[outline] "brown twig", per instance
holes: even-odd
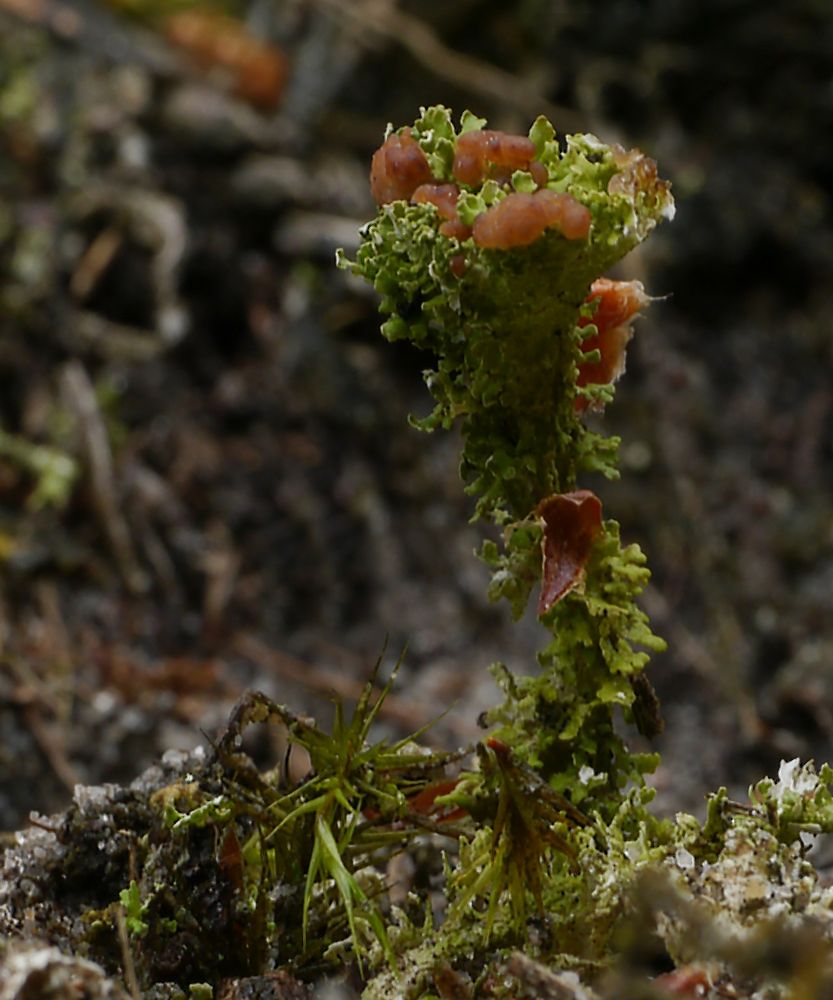
[[[140,1000],[141,996],[128,934],[124,909],[123,905],[118,905],[115,909],[118,934],[122,957],[124,977],[130,996],[134,1000]]]
[[[49,666],[44,689],[50,710],[66,735],[70,723],[74,697],[74,677],[75,659],[68,627],[64,617],[57,586],[51,581],[41,581],[36,585],[35,593],[48,640],[48,644],[41,659]]]
[[[387,0],[366,0],[362,2],[344,3],[340,0],[314,0],[319,6],[349,24],[355,35],[361,38],[376,36],[401,45],[428,71],[465,90],[513,107],[526,113],[541,113],[558,122],[562,128],[577,131],[587,126],[586,122],[574,109],[555,105],[544,97],[533,84],[516,75],[477,58],[451,49],[421,20],[399,10]]]
[[[79,782],[79,778],[69,761],[59,740],[55,739],[48,724],[44,721],[39,705],[33,701],[23,706],[23,716],[28,728],[47,760],[53,772],[67,790],[71,792]]]
[[[55,775],[68,791],[72,792],[79,779],[66,754],[65,739],[68,705],[55,702],[54,693],[32,668],[27,659],[12,655],[5,655],[0,664],[8,669],[17,681],[14,701],[20,707],[24,722]],[[44,709],[57,719],[57,724],[60,728],[61,736],[57,738],[50,725],[44,718]]]
[[[123,243],[123,235],[113,226],[107,226],[93,240],[83,254],[70,280],[70,291],[77,300],[82,301],[88,297],[110,265]]]
[[[269,671],[315,691],[357,701],[365,686],[364,682],[327,669],[315,666],[291,655],[268,647],[254,636],[240,634],[233,641],[233,650]],[[380,714],[407,728],[414,729],[422,728],[433,720],[437,714],[424,705],[407,701],[390,693],[380,708]]]
[[[121,511],[108,436],[89,377],[81,364],[72,360],[64,366],[61,375],[61,387],[66,403],[77,421],[82,455],[88,472],[94,506],[126,586],[133,593],[145,592],[149,584],[147,576],[139,565],[126,521]]]

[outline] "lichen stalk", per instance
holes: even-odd
[[[604,369],[601,308],[593,283],[674,210],[668,184],[658,178],[655,164],[637,151],[606,146],[590,135],[570,136],[560,145],[549,122],[539,117],[525,137],[487,131],[483,120],[465,112],[457,129],[445,107],[425,108],[412,127],[390,132],[373,162],[372,187],[380,206],[376,218],[365,226],[356,259],[340,263],[372,282],[381,295],[382,333],[390,340],[407,339],[436,358],[424,377],[437,405],[428,417],[413,423],[428,431],[460,421],[463,441],[461,473],[467,491],[476,497],[475,517],[495,524],[499,537],[486,540],[481,555],[492,571],[489,596],[508,599],[516,617],[523,613],[531,593],[555,570],[542,555],[557,528],[541,514],[551,498],[574,496],[586,471],[616,477],[616,440],[591,431],[584,422],[587,409],[599,409],[613,397],[612,381],[594,384],[579,375]],[[599,518],[598,531],[568,586],[538,616],[551,636],[539,657],[540,673],[520,679],[498,664],[495,670],[506,699],[488,718],[514,754],[572,801],[612,816],[628,784],[641,783],[654,758],[629,752],[613,724],[617,705],[629,721],[651,719],[650,689],[640,677],[650,652],[663,647],[635,603],[649,578],[643,555],[636,545],[620,546],[617,522]],[[622,351],[630,333],[630,315],[617,330]]]

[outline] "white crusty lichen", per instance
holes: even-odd
[[[723,788],[710,799],[707,821],[701,827],[689,817],[678,817],[664,863],[633,872],[625,906],[643,922],[650,922],[678,968],[693,966],[707,971],[709,983],[744,985],[744,996],[773,998],[819,995],[815,988],[833,974],[833,887],[825,885],[808,855],[819,836],[833,832],[832,770],[826,765],[817,772],[812,762],[782,761],[776,781],[767,777],[751,788],[748,803],[731,802]]]

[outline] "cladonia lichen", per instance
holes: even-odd
[[[463,442],[461,472],[467,491],[477,498],[475,516],[493,522],[501,537],[485,541],[481,555],[492,570],[491,597],[508,599],[516,616],[524,612],[530,594],[538,585],[555,592],[551,600],[539,601],[539,618],[551,636],[539,656],[540,673],[530,678],[514,678],[503,666],[495,669],[507,700],[488,718],[515,755],[573,802],[612,816],[626,787],[655,765],[653,756],[629,753],[614,727],[616,711],[649,729],[657,727],[649,688],[642,674],[650,652],[664,648],[635,603],[649,578],[643,554],[635,544],[621,545],[616,521],[603,519],[597,498],[577,495],[582,474],[592,470],[616,477],[616,441],[589,429],[584,420],[588,406],[600,407],[612,397],[612,384],[587,382],[580,374],[602,360],[598,337],[628,326],[634,308],[611,328],[593,283],[674,211],[668,183],[658,177],[656,165],[641,153],[608,147],[589,135],[570,136],[560,145],[549,122],[539,117],[525,138],[480,130],[485,123],[466,113],[457,131],[446,108],[425,109],[412,128],[389,134],[386,146],[398,154],[375,166],[377,187],[384,201],[376,218],[365,227],[355,261],[341,263],[372,282],[381,295],[382,332],[389,340],[408,339],[437,359],[424,378],[437,403],[430,417],[414,423],[426,431],[461,423]],[[421,182],[428,170],[437,184],[455,184],[458,221],[472,229],[446,237],[438,208],[408,190],[410,178]],[[533,202],[512,202],[519,191],[562,194],[583,226],[566,226],[558,219],[541,229]],[[479,245],[477,222],[500,204],[515,206],[503,225],[500,248]],[[634,282],[607,283],[605,291],[632,298]],[[408,169],[399,164],[405,136]]]
[[[425,381],[437,405],[416,427],[429,431],[459,423],[462,433],[461,477],[476,501],[474,517],[492,523],[480,554],[491,570],[490,597],[507,600],[518,618],[535,591],[539,621],[548,634],[534,675],[515,676],[504,664],[493,668],[505,700],[483,720],[493,733],[478,747],[478,762],[440,802],[462,809],[473,822],[458,837],[459,854],[447,873],[448,906],[443,924],[427,938],[400,915],[394,939],[400,966],[379,974],[365,996],[532,995],[542,982],[525,962],[500,962],[501,949],[519,944],[527,957],[591,974],[617,968],[615,955],[647,933],[678,967],[695,962],[694,972],[673,972],[667,988],[706,990],[720,976],[749,976],[748,932],[774,936],[786,915],[826,913],[829,902],[805,856],[819,832],[833,830],[830,770],[784,764],[777,782],[764,781],[751,790],[749,804],[731,802],[723,789],[712,797],[704,825],[686,814],[661,822],[646,808],[653,794],[643,781],[658,757],[628,748],[617,715],[651,739],[662,727],[657,699],[644,673],[650,654],[664,648],[637,602],[650,576],[637,544],[621,543],[617,521],[603,517],[601,500],[582,485],[587,472],[617,477],[617,440],[590,429],[585,419],[612,400],[634,317],[650,300],[639,282],[614,281],[603,274],[674,213],[670,189],[648,157],[580,134],[558,141],[549,122],[539,117],[525,137],[488,131],[483,120],[465,112],[456,128],[447,108],[425,108],[412,127],[389,131],[372,164],[371,186],[380,209],[364,228],[356,259],[338,261],[377,289],[387,340],[407,339],[428,353]],[[769,969],[757,976],[787,990],[792,972]],[[488,977],[503,974],[501,988]]]
[[[151,994],[241,996],[290,988],[351,963],[364,975],[366,1000],[460,998],[697,996],[816,997],[833,978],[833,890],[823,886],[810,859],[819,839],[833,831],[833,769],[783,761],[776,780],[764,779],[739,803],[722,788],[709,799],[704,822],[685,814],[660,820],[648,808],[653,793],[644,780],[657,758],[629,747],[626,722],[650,740],[662,722],[645,670],[650,654],[663,647],[637,602],[649,578],[644,555],[620,533],[582,477],[592,471],[615,477],[617,441],[588,428],[588,414],[611,402],[636,314],[650,301],[639,282],[614,280],[602,274],[674,212],[670,191],[649,158],[582,135],[558,142],[548,121],[538,118],[526,136],[504,135],[467,113],[456,128],[446,108],[430,108],[409,128],[389,132],[370,169],[379,213],[364,229],[355,260],[340,262],[378,289],[387,339],[408,339],[426,351],[435,410],[415,425],[425,430],[462,426],[462,478],[488,533],[480,554],[492,573],[488,592],[521,616],[533,594],[544,638],[536,672],[517,676],[502,663],[492,669],[504,700],[484,717],[484,739],[458,752],[427,751],[413,738],[372,744],[370,731],[396,675],[378,690],[375,671],[351,715],[338,704],[330,733],[257,692],[243,697],[210,752],[155,771],[129,788],[76,789],[73,809],[24,835],[0,857],[0,940],[25,928],[114,969],[130,954],[137,986]],[[262,772],[242,748],[243,730],[255,724],[275,724],[309,766],[301,778],[287,762]],[[425,863],[409,889],[383,877],[408,851]]]

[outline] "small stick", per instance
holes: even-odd
[[[61,374],[61,385],[66,402],[78,422],[81,450],[89,474],[95,508],[126,586],[133,593],[141,593],[147,590],[149,583],[147,575],[141,568],[137,560],[127,523],[122,513],[116,487],[112,456],[107,433],[89,377],[81,364],[72,360],[65,365]]]
[[[399,10],[391,3],[367,0],[363,3],[344,4],[339,0],[314,0],[317,4],[351,25],[360,37],[376,34],[401,45],[424,67],[437,76],[466,90],[528,112],[531,108],[551,118],[557,118],[563,128],[581,130],[587,122],[574,109],[555,105],[544,97],[535,86],[516,75],[487,62],[449,48],[440,39],[423,21]]]
[[[116,921],[123,962],[125,981],[132,1000],[141,1000],[141,996],[127,930],[124,908],[120,903],[116,908]]]
[[[43,718],[38,705],[34,703],[24,705],[23,712],[24,718],[29,729],[48,761],[51,768],[60,781],[68,791],[72,792],[79,781],[78,777],[59,743],[53,736]]]
[[[233,644],[237,653],[284,677],[315,691],[330,693],[358,701],[365,687],[363,682],[325,668],[314,667],[303,660],[270,648],[251,635],[239,635]],[[420,728],[430,722],[433,716],[425,706],[412,703],[389,693],[380,709],[381,714],[401,725],[411,728]]]
[[[101,277],[110,265],[123,242],[122,234],[113,226],[109,226],[99,232],[84,252],[70,281],[70,291],[77,300],[82,301],[88,297],[98,283]]]

